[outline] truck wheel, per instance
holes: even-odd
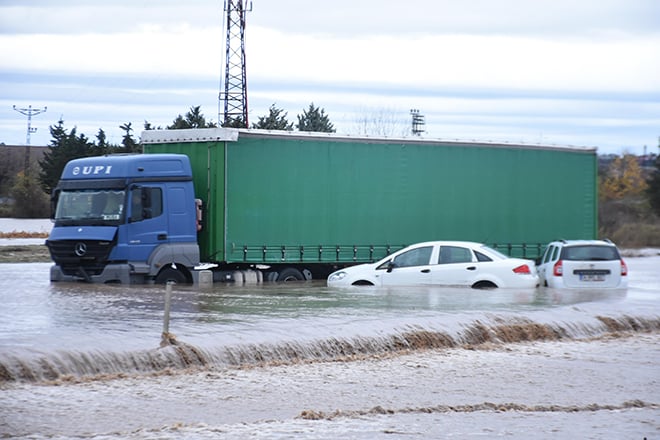
[[[177,284],[184,284],[188,283],[187,277],[183,273],[178,270],[168,266],[159,272],[155,279],[155,284],[165,284],[168,282],[173,282]]]
[[[306,279],[301,272],[297,269],[292,267],[288,267],[280,271],[277,278],[277,281],[281,282],[298,281],[302,281]]]

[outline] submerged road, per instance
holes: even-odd
[[[48,265],[0,265],[0,275],[8,285],[0,294],[0,435],[33,438],[259,438],[478,438],[503,436],[507,438],[655,438],[660,432],[659,330],[660,326],[660,256],[627,259],[631,277],[628,291],[560,291],[551,289],[476,291],[468,289],[329,289],[321,283],[300,283],[295,285],[217,286],[205,291],[190,287],[175,287],[170,328],[177,344],[159,348],[163,321],[163,288],[48,283]]]

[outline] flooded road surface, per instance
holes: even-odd
[[[374,288],[329,289],[324,283],[244,286],[216,285],[206,291],[190,286],[174,286],[170,326],[174,344],[160,348],[163,325],[164,287],[50,284],[48,274],[50,264],[0,264],[0,382],[0,435],[37,438],[313,438],[422,438],[454,437],[560,438],[654,438],[660,436],[660,337],[660,256],[626,259],[631,273],[628,291],[492,290],[429,288],[378,289]]]

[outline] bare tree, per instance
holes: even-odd
[[[358,115],[355,121],[355,132],[359,135],[399,137],[405,137],[409,132],[409,127],[408,114],[391,109],[382,108],[366,108],[356,112]]]

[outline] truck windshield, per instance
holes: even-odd
[[[125,191],[112,189],[88,189],[84,190],[63,190],[59,195],[55,215],[55,222],[82,224],[117,224],[123,221],[125,201]]]

